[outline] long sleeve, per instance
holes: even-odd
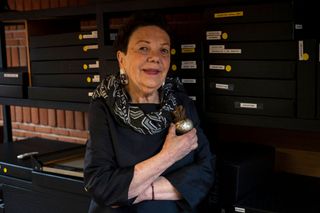
[[[194,106],[193,103],[187,103],[189,110],[187,110],[187,114],[194,121],[194,125],[197,129],[198,143],[198,147],[194,153],[194,161],[193,163],[183,167],[164,175],[179,192],[182,196],[183,200],[179,202],[182,207],[187,211],[195,208],[206,195],[209,191],[213,183],[214,179],[215,156],[211,153],[209,143],[206,137],[203,132],[199,126],[199,119]]]
[[[84,169],[85,188],[92,194],[92,196],[97,203],[108,206],[115,205],[128,205],[133,201],[128,199],[128,188],[133,176],[134,167],[132,166],[122,168],[117,164],[113,139],[107,116],[110,116],[106,109],[101,101],[95,101],[90,104],[89,113],[89,124],[90,138],[87,144]]]

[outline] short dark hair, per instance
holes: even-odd
[[[114,42],[114,49],[115,51],[119,51],[119,50],[127,54],[127,50],[130,37],[137,28],[147,26],[156,26],[160,28],[166,32],[169,36],[171,41],[170,31],[169,27],[165,19],[162,15],[156,13],[150,12],[138,12],[140,13],[136,13],[129,17],[125,24],[119,29],[118,33]]]

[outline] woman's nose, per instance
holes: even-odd
[[[159,53],[158,53],[155,51],[151,51],[147,59],[149,61],[147,62],[159,63],[160,59]]]

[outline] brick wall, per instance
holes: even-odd
[[[13,136],[14,140],[37,136],[45,138],[84,144],[88,137],[87,113],[75,111],[48,109],[30,107],[10,106],[13,131]],[[20,24],[16,25],[9,25],[5,27],[6,45],[7,61],[8,67],[22,67],[27,66],[26,30],[24,25]],[[20,11],[44,9],[48,8],[69,7],[75,7],[87,4],[88,0],[8,0],[9,9]],[[3,122],[2,107],[0,104],[0,126]],[[83,27],[86,28],[91,25],[96,24],[85,22]]]

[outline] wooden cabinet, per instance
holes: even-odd
[[[23,105],[27,103],[36,104],[42,102],[42,106],[48,103],[52,107],[55,102],[76,103],[84,104],[89,102],[92,90],[107,74],[119,72],[112,45],[117,30],[128,16],[138,10],[155,10],[165,16],[173,31],[172,62],[169,74],[180,77],[191,97],[197,104],[200,114],[211,123],[318,131],[319,123],[319,88],[318,36],[310,24],[309,10],[312,6],[302,8],[296,1],[289,1],[268,3],[267,1],[238,3],[222,1],[176,1],[162,1],[155,4],[141,0],[129,2],[125,1],[117,2],[112,1],[84,7],[41,10],[34,12],[9,12],[0,14],[2,26],[16,22],[24,25],[28,33],[28,84],[22,86],[0,84],[2,93],[6,92],[1,98],[3,104],[13,103]],[[2,72],[6,72],[5,52],[2,47]],[[12,100],[9,92],[19,95]],[[219,82],[213,83],[214,78],[219,77]],[[4,114],[8,115],[7,110],[4,106]],[[6,142],[8,132],[5,127]],[[2,32],[2,42],[4,41],[4,33]],[[64,106],[59,103],[56,108]],[[266,95],[275,91],[272,96]],[[199,88],[196,92],[193,88]]]

